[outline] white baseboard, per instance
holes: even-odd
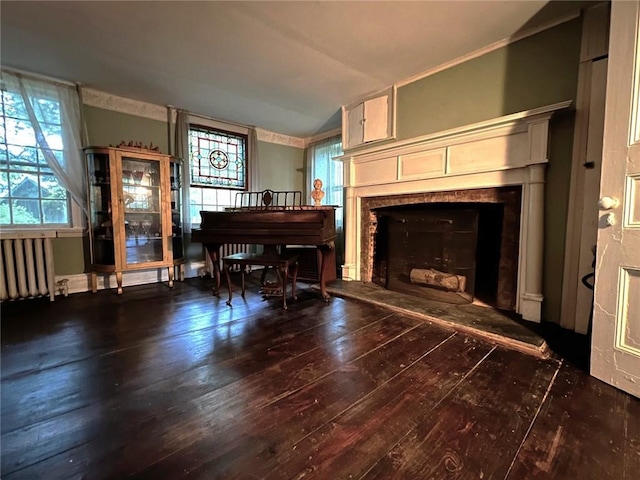
[[[123,273],[123,287],[168,281],[168,273],[166,268],[161,268],[163,269],[126,272]],[[68,280],[67,285],[68,294],[81,293],[91,291],[91,273],[81,273],[83,274],[65,275],[56,275],[56,283],[64,279]],[[116,278],[115,274],[107,274],[99,273],[97,276],[97,286],[98,290],[117,288]],[[56,295],[64,293],[59,290]],[[188,277],[187,272],[185,268],[185,277]]]
[[[123,272],[123,287],[161,282],[168,282],[168,273],[166,268]],[[55,279],[58,283],[66,279],[67,294],[81,293],[91,291],[91,273],[81,273],[83,274],[61,275],[56,275]],[[193,278],[201,276],[207,267],[207,263],[203,261],[194,261],[183,265],[185,278]],[[98,273],[97,278],[97,286],[98,290],[117,288],[116,278],[115,274]],[[56,291],[56,295],[63,295],[64,289],[60,283]],[[179,280],[178,276],[176,271],[175,281]],[[208,276],[212,273],[207,271]]]

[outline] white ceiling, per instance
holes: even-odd
[[[586,2],[508,1],[492,1],[280,2],[192,2],[115,2],[19,2],[1,0],[1,61],[3,66],[83,84],[100,91],[161,105],[171,105],[214,118],[250,125],[286,135],[308,137],[340,126],[340,106],[526,30],[544,24],[580,8]]]

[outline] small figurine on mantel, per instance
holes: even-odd
[[[322,189],[323,183],[319,178],[316,178],[313,183],[314,190],[311,193],[311,197],[314,201],[314,206],[320,206],[325,193]]]

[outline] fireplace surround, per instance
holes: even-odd
[[[519,191],[519,208],[511,208],[510,216],[519,213],[519,218],[510,220],[516,227],[517,244],[512,276],[515,280],[512,309],[526,320],[537,322],[541,321],[542,287],[544,192],[545,170],[547,162],[549,120],[554,112],[570,105],[567,101],[425,136],[347,153],[337,159],[344,162],[345,208],[345,262],[342,268],[342,280],[372,282],[373,260],[372,236],[376,226],[374,209],[387,206],[420,203],[466,201],[479,195],[503,195],[507,192]],[[515,239],[507,239],[512,245]]]

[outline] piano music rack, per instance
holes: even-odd
[[[236,194],[234,206],[225,210],[227,211],[266,210],[303,210],[302,199],[302,191],[275,191],[267,189],[262,191],[256,191],[240,192]]]

